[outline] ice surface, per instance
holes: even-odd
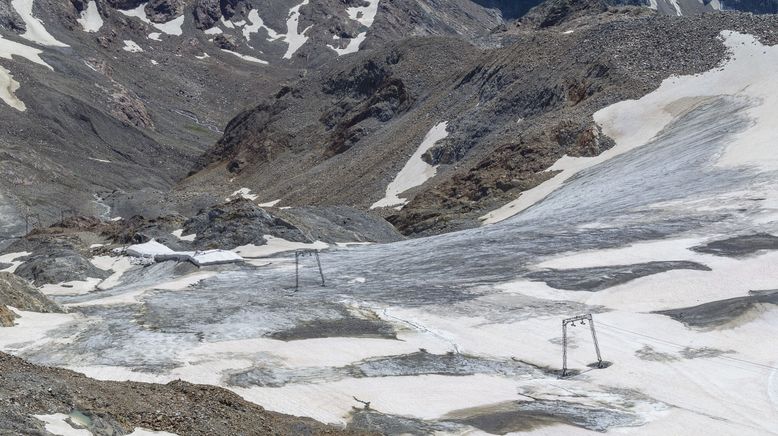
[[[422,156],[438,142],[448,136],[447,127],[448,123],[444,121],[432,127],[426,135],[418,148],[395,178],[387,187],[385,197],[372,205],[371,209],[382,207],[401,207],[409,201],[404,198],[400,198],[399,195],[410,189],[421,185],[431,178],[435,176],[437,170],[435,166],[430,165],[422,159]]]

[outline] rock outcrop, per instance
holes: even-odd
[[[46,313],[62,313],[63,309],[34,288],[23,279],[13,274],[5,272],[0,272],[0,326],[9,327],[14,325],[15,313],[8,308],[11,307],[24,311],[28,311]]]

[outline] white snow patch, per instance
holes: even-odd
[[[605,134],[616,141],[616,146],[595,157],[585,157],[577,158],[565,156],[554,164],[549,170],[562,172],[532,189],[521,194],[519,198],[480,218],[486,224],[496,223],[516,214],[542,199],[559,187],[574,174],[645,144],[654,137],[677,116],[688,111],[708,98],[725,95],[746,97],[757,103],[745,113],[755,122],[746,131],[736,134],[716,164],[723,167],[754,166],[764,170],[778,170],[778,133],[774,126],[775,115],[778,111],[778,83],[774,79],[778,66],[778,46],[764,46],[752,36],[724,30],[721,35],[731,56],[723,65],[702,74],[686,76],[674,76],[664,80],[658,89],[638,100],[622,101],[594,113],[594,118]]]
[[[251,189],[243,187],[235,191],[229,196],[224,200],[229,201],[234,199],[239,198],[247,199],[252,201],[257,199],[259,195],[251,194]]]
[[[153,32],[149,34],[148,34],[147,38],[151,40],[157,41],[161,41],[161,33],[159,32]]]
[[[40,58],[42,51],[16,42],[5,39],[0,34],[0,58],[12,60],[14,56],[20,56],[32,62],[46,67],[53,71],[53,68]],[[20,86],[19,82],[15,81],[10,71],[0,65],[0,98],[7,104],[15,109],[22,111],[26,111],[26,106],[14,93]]]
[[[399,209],[409,201],[398,195],[410,189],[421,185],[436,175],[436,167],[428,164],[420,158],[439,141],[448,136],[447,127],[448,123],[445,121],[434,126],[426,135],[421,144],[392,182],[387,186],[385,197],[372,205],[371,209],[382,207],[390,207],[399,206]]]
[[[187,241],[191,242],[195,240],[197,235],[196,233],[184,236],[183,233],[184,229],[178,229],[170,233],[175,236],[180,240]]]
[[[169,35],[178,36],[182,35],[183,32],[182,27],[184,23],[185,19],[185,15],[182,15],[174,19],[165,23],[152,23],[153,26],[162,32]]]
[[[47,295],[82,295],[94,291],[102,281],[102,279],[89,277],[82,281],[80,280],[66,282],[55,284],[46,284],[39,287],[39,291]]]
[[[266,245],[247,245],[236,247],[233,251],[243,257],[250,258],[258,258],[267,257],[279,253],[301,249],[315,249],[320,250],[328,248],[328,244],[320,241],[316,241],[312,243],[308,243],[294,242],[268,235],[263,236],[266,242]]]
[[[112,275],[102,281],[97,285],[97,289],[109,289],[119,284],[123,274],[134,266],[130,258],[126,256],[97,256],[89,261],[98,268],[105,270],[109,270],[113,271]]]
[[[215,272],[210,271],[206,272],[197,272],[179,277],[171,280],[160,283],[155,283],[146,287],[134,288],[127,292],[102,298],[76,303],[66,304],[67,307],[102,306],[117,305],[137,304],[142,301],[141,297],[147,292],[153,290],[163,290],[178,291],[183,290],[203,280],[216,275]]]
[[[211,57],[206,53],[205,52],[200,56],[196,56],[194,57],[201,60]]]
[[[248,12],[248,19],[251,24],[246,25],[242,30],[242,32],[246,40],[250,42],[251,36],[253,33],[257,33],[261,29],[265,29],[268,34],[268,41],[274,41],[283,37],[284,35],[278,33],[271,28],[265,25],[257,10],[253,9]]]
[[[23,311],[9,306],[9,309],[19,316],[16,318],[14,327],[8,327],[3,330],[12,334],[0,334],[0,349],[7,352],[20,353],[30,349],[35,349],[41,346],[45,343],[52,343],[48,333],[52,331],[57,331],[67,324],[70,324],[77,319],[80,315],[73,314],[43,313]]]
[[[678,0],[668,0],[668,1],[670,4],[675,10],[677,16],[682,16],[683,14],[682,10],[678,2]]]
[[[18,90],[20,86],[19,82],[15,81],[10,73],[11,72],[0,65],[0,98],[11,107],[22,112],[26,111],[26,106],[15,94],[16,90]]]
[[[41,59],[42,50],[31,47],[10,40],[4,39],[0,34],[0,57],[11,60],[13,56],[18,56],[23,57],[32,62],[46,67],[53,71],[53,68]]]
[[[328,45],[328,47],[336,52],[340,56],[352,53],[358,52],[362,43],[366,39],[367,33],[365,32],[361,32],[354,38],[350,39],[345,48],[340,48],[332,45]],[[339,40],[341,39],[334,34],[333,39]]]
[[[178,436],[177,434],[163,431],[154,431],[142,428],[135,428],[133,432],[126,436]]]
[[[92,157],[88,157],[88,159],[94,161],[104,163],[111,163],[111,161],[109,160],[101,159]]]
[[[263,203],[258,204],[259,207],[273,207],[280,203],[281,199],[277,199],[269,202]]]
[[[143,22],[152,26],[164,33],[170,35],[179,36],[183,33],[182,28],[185,18],[185,14],[165,23],[155,23],[148,19],[145,9],[146,3],[144,3],[133,9],[127,10],[118,10],[124,15],[138,18]]]
[[[157,262],[161,262],[171,260],[182,262],[190,262],[198,266],[214,265],[228,263],[234,263],[242,261],[242,257],[231,251],[225,250],[185,251],[178,252],[173,250],[153,239],[147,243],[134,245],[127,247],[126,254],[135,257],[150,258]]]
[[[234,29],[235,27],[233,23],[225,18],[226,17],[222,16],[221,21],[224,26],[230,29]]]
[[[357,21],[365,27],[371,27],[377,14],[377,12],[380,0],[365,0],[368,4],[367,6],[351,7],[347,8],[346,11],[350,19]]]
[[[158,61],[157,61],[153,59],[151,59],[150,62],[152,65],[158,65]]]
[[[85,10],[81,12],[80,17],[76,20],[82,27],[85,32],[96,32],[100,30],[103,24],[103,21],[96,3],[94,0],[90,0]]]
[[[242,59],[246,61],[262,64],[268,64],[268,62],[252,56],[246,55],[241,54],[230,50],[222,49],[220,50],[227,53],[229,53]]]
[[[208,35],[215,35],[222,34],[223,32],[221,28],[215,26],[205,30],[204,33]]]
[[[86,429],[72,427],[66,420],[71,416],[61,413],[45,415],[32,415],[36,418],[44,422],[46,431],[52,434],[60,436],[93,436],[92,432]]]
[[[143,52],[143,50],[138,44],[131,40],[124,40],[124,45],[123,50],[130,52],[136,53],[139,52]]]
[[[173,250],[153,239],[145,243],[132,245],[126,249],[126,254],[135,257],[152,257],[161,254],[170,254],[174,252]]]
[[[374,22],[377,12],[380,0],[365,0],[368,4],[367,6],[353,7],[347,8],[346,11],[350,19],[357,21],[366,28],[370,28]],[[329,44],[328,47],[336,52],[340,56],[357,52],[367,36],[367,30],[361,32],[354,38],[350,39],[345,48],[339,48]],[[334,35],[333,40],[341,40],[338,36]]]
[[[32,12],[33,6],[33,0],[12,0],[11,3],[14,8],[26,25],[26,31],[21,37],[44,46],[61,47],[68,47],[68,45],[61,42],[56,39],[47,31],[43,22],[39,19],[34,17]]]
[[[0,255],[0,264],[11,264],[11,266],[4,269],[0,270],[0,272],[7,272],[14,273],[18,266],[25,262],[17,259],[28,256],[32,253],[30,252],[15,252],[2,255]]]
[[[288,43],[288,48],[283,57],[285,59],[290,59],[299,48],[307,42],[309,38],[304,34],[313,26],[310,26],[301,32],[298,31],[300,15],[300,8],[309,3],[309,0],[303,0],[303,2],[293,7],[289,12],[287,23],[287,32],[282,39]]]

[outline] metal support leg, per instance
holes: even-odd
[[[321,278],[321,286],[324,287],[325,285],[325,280],[318,252],[317,250],[314,254],[316,258],[317,263]]]
[[[300,254],[299,252],[295,252],[295,291],[296,293],[299,289],[299,258]]]
[[[598,368],[602,368],[602,360],[596,335],[595,328],[593,321],[593,319],[591,315],[589,315],[588,319],[596,352],[598,363]]]
[[[563,349],[563,353],[562,360],[563,358],[562,373],[562,377],[566,376],[567,368],[567,335],[566,331],[567,327],[567,324],[564,320],[562,323],[562,329],[563,337],[562,335]]]

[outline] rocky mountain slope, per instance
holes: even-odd
[[[263,202],[280,199],[282,205],[321,204],[345,204],[382,211],[403,233],[416,235],[454,230],[478,224],[478,218],[554,174],[547,170],[562,156],[596,156],[613,145],[593,121],[592,113],[620,100],[642,97],[671,75],[699,73],[723,61],[725,52],[718,35],[724,29],[750,31],[773,43],[774,18],[729,13],[679,18],[653,14],[643,8],[609,8],[596,1],[596,8],[572,10],[564,17],[556,15],[553,1],[532,10],[523,21],[498,34],[503,47],[483,50],[457,38],[409,39],[357,54],[312,74],[231,121],[220,141],[204,156],[203,169],[180,184],[178,190],[187,194],[217,187],[222,193],[239,186],[251,187]],[[415,182],[392,194],[393,179],[411,163],[420,165]],[[439,134],[431,144],[424,140],[437,130]],[[554,16],[559,25],[544,26]]]
[[[422,1],[380,2],[215,1],[127,1],[1,0],[0,9],[0,118],[5,128],[0,137],[0,231],[4,237],[24,233],[25,225],[51,224],[64,213],[112,217],[106,198],[111,194],[144,190],[164,192],[192,168],[196,158],[218,139],[225,124],[240,111],[277,92],[281,85],[344,55],[410,35],[460,35],[473,40],[505,22],[499,11],[465,0],[445,2],[442,7],[431,8]]]
[[[39,223],[50,224],[66,213],[112,218],[112,210],[135,198],[130,209],[152,215],[182,211],[190,215],[226,196],[204,185],[196,196],[164,198],[167,191],[195,167],[234,156],[215,154],[237,134],[234,128],[213,148],[231,118],[263,99],[312,86],[329,87],[320,101],[310,102],[312,108],[341,101],[335,75],[356,68],[370,56],[360,52],[375,52],[376,65],[393,50],[417,50],[417,61],[428,60],[439,72],[420,72],[416,88],[394,90],[390,84],[376,100],[400,98],[434,83],[422,98],[397,103],[401,106],[376,109],[382,119],[397,118],[395,111],[417,113],[418,106],[432,97],[446,80],[461,78],[466,58],[488,57],[491,49],[504,50],[518,41],[513,22],[523,22],[522,29],[550,26],[588,14],[595,2],[597,13],[628,3],[672,14],[664,2],[617,0],[590,2],[550,1],[532,11],[541,1],[463,0],[350,0],[346,1],[172,0],[1,0],[0,5],[0,117],[6,128],[0,135],[0,234],[15,237]],[[350,96],[345,108],[327,108],[324,135],[306,136],[326,147],[367,137],[372,142],[385,143],[360,121],[347,119],[338,111],[361,117],[365,96]],[[724,2],[678,1],[683,14],[724,7],[770,13],[772,2]],[[368,187],[337,186],[338,193],[320,201],[365,206],[377,196],[377,182]],[[399,143],[387,147],[407,153],[408,142],[419,142],[426,132],[404,131]],[[260,193],[280,197],[281,184]],[[457,104],[451,113],[468,110]],[[393,161],[392,171],[403,163]],[[475,130],[465,135],[479,138]],[[414,43],[429,46],[413,49]],[[447,56],[457,63],[444,63]],[[361,126],[344,126],[352,121]]]

